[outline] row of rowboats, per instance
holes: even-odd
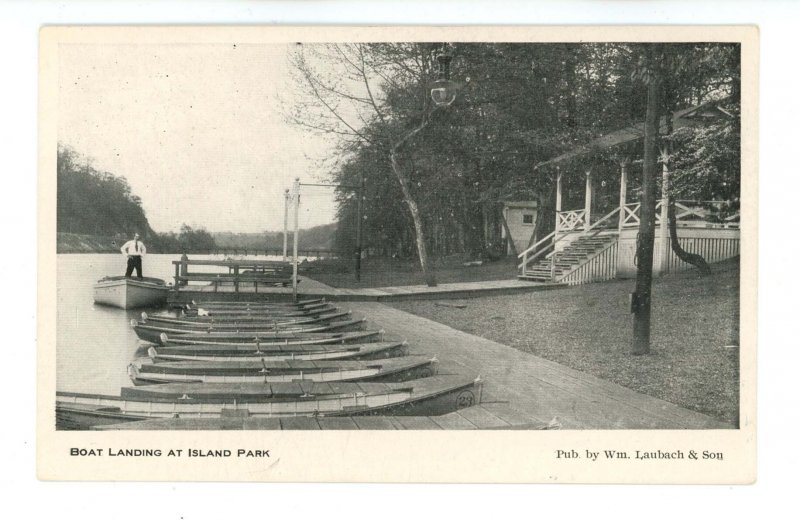
[[[190,303],[177,313],[144,313],[130,324],[146,346],[147,356],[133,361],[127,370],[134,387],[123,387],[118,396],[63,392],[57,395],[57,419],[63,429],[109,428],[127,422],[165,418],[213,421],[230,414],[256,418],[276,418],[296,416],[405,415],[440,414],[472,405],[480,400],[481,379],[438,374],[438,359],[429,355],[409,355],[406,341],[385,338],[383,330],[367,329],[367,321],[318,298],[294,303],[264,302],[231,303],[221,302]]]

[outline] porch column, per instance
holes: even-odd
[[[662,150],[662,190],[660,220],[660,240],[661,250],[659,274],[667,273],[668,267],[669,254],[671,249],[668,243],[669,239],[668,224],[668,203],[669,181],[669,167],[668,165],[669,157],[666,150]]]
[[[592,177],[592,173],[591,169],[587,169],[585,174],[586,176],[585,203],[585,219],[584,230],[588,230],[591,224],[591,209],[593,188]]]
[[[620,162],[621,173],[620,184],[620,206],[618,226],[618,231],[622,231],[625,219],[625,212],[627,188],[628,174],[627,170],[628,164],[627,159]]]
[[[562,209],[562,174],[560,168],[561,167],[557,167],[556,190],[555,214],[554,237],[554,241],[558,239],[559,227],[559,214]]]
[[[556,212],[560,212],[562,209],[562,175],[559,167],[557,167],[556,192],[556,199],[555,208]]]

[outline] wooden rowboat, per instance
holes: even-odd
[[[88,429],[94,426],[157,418],[218,418],[233,415],[261,418],[274,418],[302,416],[405,415],[440,415],[481,402],[482,380],[450,375],[432,377],[397,383],[366,383],[344,382],[318,383],[304,382],[261,384],[161,384],[122,388],[119,396],[65,392],[58,392],[56,398],[56,416],[58,429]]]
[[[280,345],[289,346],[293,345],[351,343],[363,341],[373,338],[382,337],[384,332],[380,331],[330,332],[271,332],[255,335],[248,333],[208,333],[203,335],[195,334],[176,335],[170,336],[162,332],[154,341],[162,346],[181,345],[204,345],[230,347],[242,346],[247,347],[253,347],[273,345]]]
[[[188,312],[184,309],[180,309],[179,314],[169,313],[159,313],[151,315],[151,318],[178,319],[202,322],[207,321],[211,322],[222,321],[270,320],[274,318],[295,318],[299,319],[313,317],[340,311],[334,306],[327,303],[318,306],[311,308],[290,308],[254,311],[250,311],[245,313],[202,314],[198,315],[195,309]]]
[[[193,301],[185,305],[184,308],[195,309],[199,308],[216,309],[230,309],[234,310],[241,309],[281,309],[304,308],[313,307],[326,304],[325,298],[316,298],[292,302],[249,301],[234,301],[230,302],[220,301]]]
[[[129,364],[128,373],[134,385],[165,383],[262,383],[305,381],[323,382],[366,381],[394,382],[431,376],[437,373],[437,359],[423,356],[405,356],[395,358],[366,361],[349,360],[345,361],[310,361],[292,360],[288,361],[234,362],[176,362],[154,363],[149,359]]]
[[[257,319],[265,317],[300,317],[315,316],[336,311],[337,308],[329,304],[326,304],[312,308],[279,309],[261,310],[208,310],[204,309],[194,310],[183,310],[183,317],[190,318],[195,318],[200,320],[241,319],[252,317]]]
[[[259,338],[285,338],[290,334],[298,334],[322,332],[351,331],[363,329],[364,319],[346,320],[323,324],[298,325],[294,326],[289,325],[276,328],[266,328],[258,330],[249,329],[243,330],[223,330],[207,328],[206,330],[187,329],[162,325],[148,324],[132,320],[131,325],[140,339],[154,343],[160,343],[160,334],[165,333],[175,338],[205,339],[227,341],[235,341]]]
[[[263,298],[258,300],[254,300],[248,301],[244,300],[224,301],[205,301],[207,300],[197,301],[193,300],[187,303],[174,302],[172,307],[177,308],[189,308],[206,305],[209,306],[249,306],[280,307],[285,308],[311,306],[325,302],[325,298],[314,298],[299,300],[295,302],[283,300],[271,300],[263,294],[261,294]]]
[[[118,276],[114,277],[106,277],[98,281],[94,286],[94,303],[111,306],[123,309],[130,309],[161,305],[166,302],[169,289],[163,280],[149,277],[139,278]]]
[[[207,345],[203,346],[192,345],[184,346],[148,347],[148,356],[156,362],[173,361],[256,363],[285,360],[341,360],[352,359],[361,360],[386,358],[406,355],[407,343],[401,340],[393,342],[376,342],[361,344],[322,344],[286,345],[282,344],[253,346],[254,345],[236,347]]]
[[[162,325],[184,329],[190,329],[203,331],[210,330],[251,330],[268,329],[286,326],[326,323],[350,317],[351,311],[340,311],[314,317],[281,317],[270,320],[254,321],[199,321],[189,318],[169,318],[161,316],[152,316],[142,312],[140,322],[155,325]]]

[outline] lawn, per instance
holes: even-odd
[[[367,258],[362,261],[361,282],[355,280],[353,261],[335,260],[322,260],[303,264],[302,270],[315,280],[331,286],[342,288],[369,288],[389,286],[416,285],[425,284],[424,278],[418,266],[407,260],[384,258]],[[435,270],[438,283],[469,282],[487,280],[500,280],[513,278],[517,275],[516,258],[505,258],[497,261],[485,262],[479,266],[464,266],[460,258],[453,257],[449,259],[440,259],[436,261]]]
[[[629,294],[633,289],[634,281],[616,281],[577,286],[564,289],[507,296],[474,298],[447,302],[467,306],[462,309],[439,305],[434,301],[413,301],[393,303],[394,307],[446,324],[456,329],[493,340],[656,397],[734,424],[738,424],[739,349],[738,344],[739,274],[737,261],[716,264],[710,277],[702,277],[695,270],[657,279],[653,284],[651,344],[651,354],[639,356],[631,356],[632,316],[629,312]]]

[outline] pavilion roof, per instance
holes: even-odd
[[[575,158],[592,154],[607,149],[635,142],[644,138],[644,122],[639,122],[630,126],[598,137],[585,144],[576,147],[552,159],[537,164],[534,169],[558,164]],[[715,100],[674,112],[672,118],[673,129],[696,125],[722,117],[731,117],[730,113],[719,107],[721,100]],[[667,128],[667,116],[662,116],[660,124],[660,130],[665,132]]]

